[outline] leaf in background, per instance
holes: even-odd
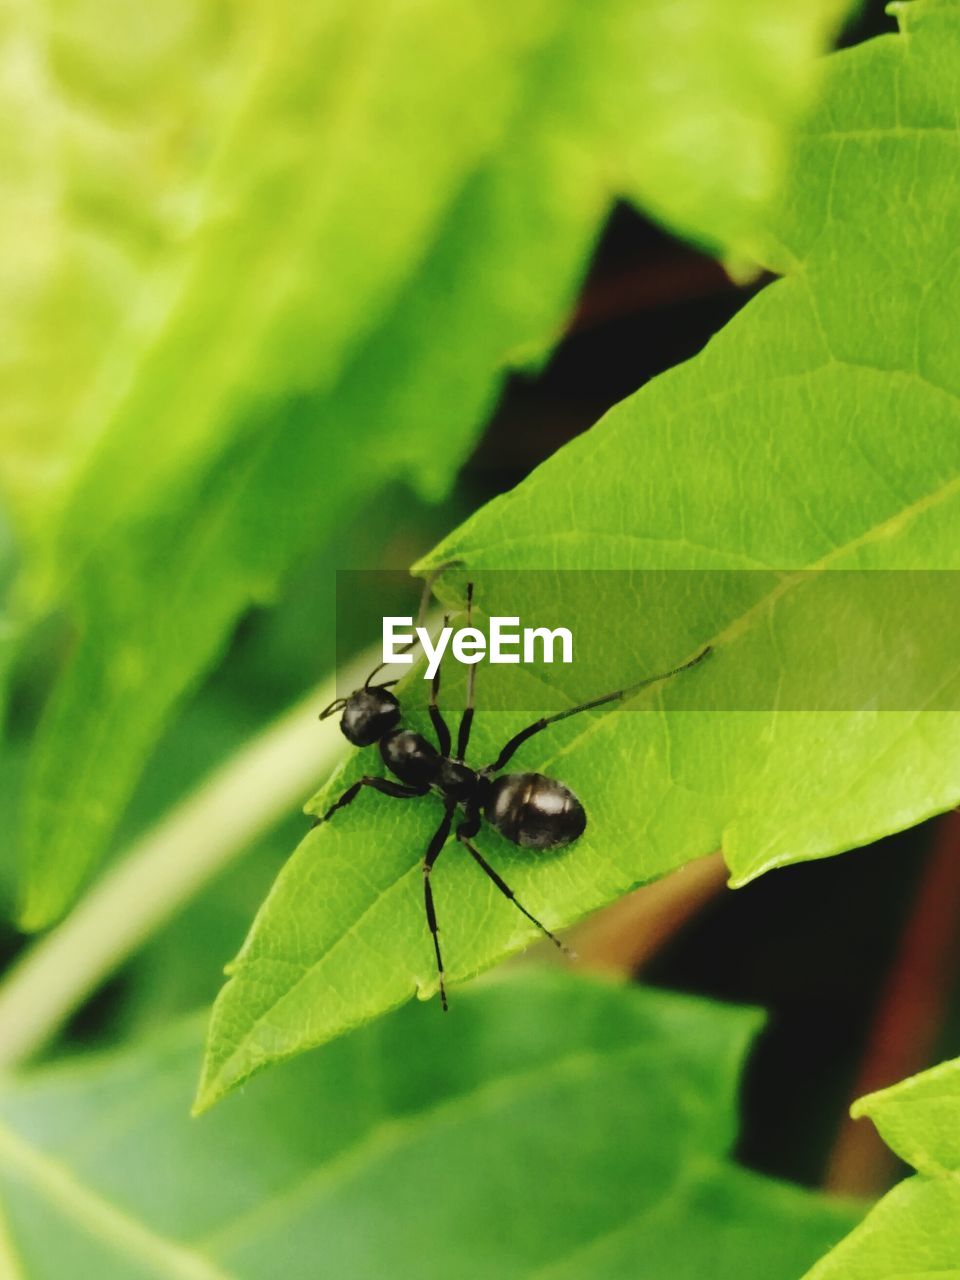
[[[391,1280],[607,1277],[744,1277],[791,1280],[859,1217],[857,1209],[748,1172],[730,1162],[736,1080],[756,1015],[689,999],[543,972],[473,990],[445,1020],[435,1008],[413,1007],[266,1078],[199,1123],[185,1115],[199,1038],[194,1029],[92,1063],[50,1068],[0,1093],[0,1180],[12,1242],[32,1280],[78,1273],[77,1257],[89,1259],[84,1274],[113,1277],[155,1273],[250,1278],[314,1276],[318,1271],[345,1280],[388,1274]]]
[[[774,0],[677,0],[673,2],[626,3],[617,40],[611,46],[605,111],[624,154],[627,182],[622,193],[681,234],[742,265],[767,260],[767,203],[777,193],[786,165],[791,129],[816,80],[817,54],[830,45],[843,17],[860,6],[841,0],[819,0],[791,7]],[[657,65],[643,85],[639,114],[627,67],[635,44],[656,50]]]
[[[62,912],[97,859],[165,718],[223,646],[232,623],[251,601],[268,599],[302,546],[319,543],[348,508],[400,472],[434,495],[448,485],[494,398],[510,353],[544,349],[556,337],[604,215],[617,191],[661,192],[665,217],[680,168],[711,176],[701,199],[684,189],[677,219],[719,242],[745,237],[776,177],[781,133],[809,90],[812,49],[826,38],[838,5],[822,0],[784,20],[778,0],[731,10],[720,41],[703,8],[612,0],[592,7],[520,3],[440,5],[304,8],[178,1],[154,45],[131,20],[103,34],[104,12],[73,8],[46,33],[20,31],[17,44],[33,73],[18,84],[26,143],[13,139],[24,204],[9,214],[30,222],[33,249],[17,266],[11,351],[17,364],[3,475],[33,558],[27,593],[42,600],[65,582],[81,635],[40,730],[25,808],[23,927],[40,928]],[[700,148],[700,115],[738,145],[711,159]],[[658,140],[645,152],[635,141],[650,119]],[[664,119],[679,121],[668,143]]]
[[[57,887],[33,887],[24,915],[37,924],[62,909],[102,843],[169,708],[217,653],[232,622],[251,600],[265,598],[306,538],[319,542],[352,500],[384,479],[374,445],[380,419],[332,426],[318,400],[361,337],[373,327],[420,259],[458,188],[502,134],[532,49],[549,40],[554,20],[532,0],[495,21],[464,4],[460,37],[446,56],[434,47],[445,38],[440,5],[428,4],[379,26],[380,7],[365,16],[346,5],[294,22],[289,7],[243,10],[253,28],[238,35],[243,58],[261,48],[236,117],[223,139],[210,185],[210,226],[195,232],[189,252],[197,259],[163,323],[162,290],[152,277],[144,281],[145,305],[158,324],[131,372],[102,377],[121,402],[64,504],[61,576],[81,570],[71,592],[82,635],[40,735],[26,815],[26,857],[47,863]],[[312,394],[291,409],[290,398],[303,386]],[[433,449],[439,435],[432,422],[424,433]],[[83,562],[84,549],[98,540],[96,558]],[[392,212],[387,234],[381,209],[388,201]],[[289,249],[280,233],[289,221]]]
[[[585,21],[575,6],[520,3],[356,7],[333,3],[320,10],[224,0],[174,0],[146,27],[126,8],[61,2],[30,23],[12,11],[7,18],[4,149],[11,183],[3,210],[8,242],[18,246],[5,265],[9,331],[3,475],[21,521],[38,537],[53,508],[73,501],[72,532],[84,539],[148,497],[167,468],[180,472],[240,425],[235,410],[246,398],[331,384],[345,356],[426,256],[440,216],[465,179],[506,136],[519,153],[538,133],[517,109],[524,78],[555,36],[566,52],[544,96],[566,101],[558,123],[590,134],[600,201],[631,184],[681,226],[726,249],[754,230],[763,200],[775,190],[787,129],[810,91],[813,61],[850,5],[818,0],[785,16],[778,1],[604,0]],[[573,163],[566,194],[576,194],[579,140],[558,127],[546,141]],[[564,38],[564,25],[577,27],[584,48]],[[115,476],[124,458],[135,464],[118,487]],[[149,472],[139,465],[145,444],[154,464]],[[533,162],[556,167],[542,147]]]
[[[900,1183],[874,1207],[860,1226],[809,1272],[805,1280],[911,1280],[935,1276],[947,1280],[960,1274],[960,1060],[951,1061],[859,1100],[851,1110],[854,1117],[869,1117],[892,1149],[918,1172]]]
[[[46,345],[75,360],[73,380],[56,378],[63,422],[54,443],[30,428],[51,429],[50,370],[20,358],[16,367],[29,400],[12,428],[22,451],[4,454],[21,516],[29,522],[39,480],[52,481],[63,527],[54,526],[62,575],[116,522],[126,518],[250,426],[247,405],[331,386],[351,351],[373,327],[427,251],[446,208],[472,170],[500,143],[522,87],[526,60],[551,38],[556,21],[542,0],[498,6],[495,18],[470,0],[460,3],[456,32],[438,0],[411,7],[225,3],[221,0],[175,0],[162,22],[148,24],[97,6],[54,6],[50,28],[21,30],[19,51],[35,72],[23,114],[26,131],[37,116],[49,137],[39,160],[32,149],[23,156],[25,223],[42,191],[49,218],[36,235],[32,272],[16,289],[37,355]],[[65,336],[57,321],[73,300],[80,307]],[[107,317],[97,308],[102,294],[110,293]]]
[[[960,319],[960,273],[957,269],[960,7],[919,5],[908,10],[911,37],[889,36],[832,58],[822,107],[803,137],[779,235],[798,267],[751,302],[698,358],[654,381],[444,541],[420,568],[458,558],[467,566],[439,582],[445,600],[460,601],[464,575],[479,569],[755,569],[755,591],[742,602],[703,591],[682,611],[659,611],[640,630],[638,671],[662,670],[713,639],[717,652],[701,667],[638,701],[656,714],[601,714],[572,719],[526,746],[516,765],[561,777],[584,799],[591,821],[575,849],[536,860],[486,831],[483,845],[526,905],[555,928],[722,844],[737,883],[783,863],[832,854],[909,825],[958,802],[960,715],[949,711],[698,711],[704,702],[767,673],[802,701],[805,683],[831,667],[843,642],[811,605],[832,576],[808,573],[779,593],[769,587],[782,569],[960,569],[960,386],[952,356]],[[204,1089],[209,1100],[265,1063],[303,1050],[437,985],[422,905],[419,863],[441,815],[436,797],[408,805],[368,796],[303,842],[275,884],[215,1006]],[[448,970],[453,978],[469,977],[535,936],[464,857],[449,853],[434,877]],[[500,744],[533,714],[499,714],[484,683],[470,760],[493,759]],[[484,612],[539,619],[537,604],[505,573],[509,589],[498,599],[494,574],[484,589]],[[578,644],[601,653],[617,618],[605,611],[576,617]],[[354,776],[378,766],[374,751],[358,755],[312,804],[319,813]],[[955,626],[926,637],[956,687]],[[877,644],[897,658],[897,632],[879,630]],[[918,201],[939,216],[914,217]],[[458,706],[455,685],[444,703]]]

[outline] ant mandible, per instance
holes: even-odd
[[[560,949],[566,951],[563,943],[517,899],[513,891],[472,843],[484,819],[504,837],[522,848],[540,851],[555,850],[573,842],[585,831],[587,815],[578,797],[561,781],[533,772],[499,774],[524,742],[553,724],[590,709],[625,698],[645,687],[673,676],[698,664],[711,652],[707,645],[695,657],[672,669],[533,722],[510,738],[493,762],[476,770],[464,763],[474,714],[475,664],[468,669],[466,705],[459,723],[456,753],[451,755],[451,734],[438,705],[440,669],[433,678],[428,711],[438,743],[436,748],[420,733],[401,727],[401,704],[390,688],[397,680],[371,686],[371,681],[385,664],[376,667],[359,690],[330,704],[320,715],[321,720],[341,710],[340,728],[346,738],[358,748],[377,744],[386,768],[400,781],[365,774],[350,786],[315,824],[325,822],[368,787],[390,797],[408,799],[438,792],[444,803],[444,815],[427,848],[422,865],[426,917],[435,950],[442,1010],[448,1007],[430,872],[449,838],[458,807],[463,815],[453,834],[497,888],[513,905]],[[466,622],[470,625],[474,584],[466,584]]]

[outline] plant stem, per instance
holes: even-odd
[[[636,975],[695,917],[725,889],[728,873],[722,854],[718,852],[689,862],[658,881],[643,886],[584,921],[570,936],[581,968],[595,972],[619,974],[626,976]]]
[[[593,913],[564,934],[574,953],[573,967],[585,971],[625,978],[637,977],[652,960],[682,932],[686,925],[703,911],[726,887],[729,874],[721,851],[694,859],[658,880],[642,886]],[[566,966],[572,963],[548,942],[543,940],[514,958],[512,964],[519,965],[530,963]]]
[[[850,1101],[907,1077],[930,1064],[948,1004],[950,987],[960,950],[960,812],[953,811],[940,818],[936,836],[892,966],[882,990]],[[829,1160],[825,1181],[826,1188],[838,1194],[878,1195],[886,1191],[896,1176],[897,1160],[871,1124],[845,1116]]]
[[[366,652],[339,681],[326,681],[249,742],[129,848],[83,898],[67,918],[26,952],[0,984],[0,1068],[9,1068],[29,1058],[50,1039],[66,1019],[97,986],[219,872],[307,796],[346,750],[336,717],[318,723],[318,710],[336,697],[336,688],[357,688],[380,657],[379,649]],[[399,668],[387,674],[403,674],[409,668]]]

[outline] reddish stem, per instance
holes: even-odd
[[[934,1055],[960,953],[960,812],[953,811],[943,816],[892,966],[880,997],[851,1099],[890,1085],[928,1066]],[[896,1177],[896,1159],[869,1121],[854,1121],[846,1115],[828,1162],[825,1184],[830,1190],[844,1194],[877,1195],[885,1191]]]

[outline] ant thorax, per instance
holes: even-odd
[[[445,797],[460,802],[476,798],[480,780],[477,773],[463,762],[443,757],[440,763],[438,774],[435,784]]]

